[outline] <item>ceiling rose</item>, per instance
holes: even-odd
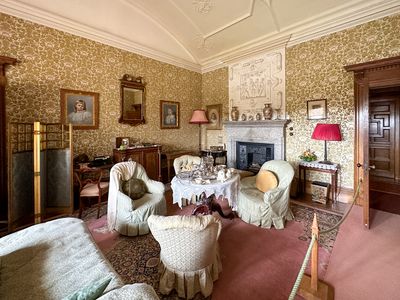
[[[209,13],[212,9],[214,5],[211,0],[193,0],[193,4],[195,7],[196,11],[200,13],[205,14]]]

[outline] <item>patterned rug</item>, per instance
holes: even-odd
[[[291,207],[292,211],[295,217],[295,221],[303,223],[303,234],[297,238],[301,240],[306,241],[311,241],[311,226],[313,221],[314,211],[317,215],[317,219],[319,227],[319,231],[323,231],[329,229],[340,221],[341,217],[336,215],[321,211],[316,210],[291,203]],[[320,246],[326,249],[331,252],[338,232],[338,228],[325,234],[320,234],[318,242]]]
[[[161,299],[172,300],[176,300],[180,298],[174,292],[167,296],[160,294],[158,290],[158,284],[159,280],[158,267],[160,248],[159,244],[150,233],[144,236],[132,237],[119,236],[117,241],[110,251],[105,254],[115,270],[121,277],[125,283],[140,282],[150,284],[154,288]],[[292,204],[291,208],[294,214],[296,222],[301,222],[303,226],[303,234],[298,237],[301,241],[307,241],[311,240],[311,226],[313,218],[314,210],[309,208]],[[324,212],[316,211],[320,230],[324,230],[329,228],[336,224],[341,217]],[[320,236],[319,244],[331,253],[337,233],[337,229],[329,233]],[[86,221],[96,218],[97,208],[91,208],[84,212],[83,219]],[[199,292],[194,299],[196,300],[205,299]],[[106,206],[101,207],[101,215],[106,214]],[[95,232],[101,232],[103,228],[99,228]]]

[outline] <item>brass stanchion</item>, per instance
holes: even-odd
[[[308,299],[313,300],[319,299],[323,300],[328,299],[334,299],[334,292],[333,288],[326,283],[318,279],[318,242],[319,232],[316,214],[314,212],[314,217],[312,227],[312,235],[316,235],[316,240],[312,246],[311,261],[311,276],[304,274],[299,287],[297,294],[308,300]]]

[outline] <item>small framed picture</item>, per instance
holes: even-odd
[[[180,103],[178,102],[160,100],[160,128],[163,129],[175,129],[179,128],[180,124],[179,125],[180,114],[179,107]]]
[[[222,109],[222,104],[216,104],[214,105],[210,105],[206,106],[206,111],[207,117],[209,121],[206,128],[209,130],[218,130],[222,129],[221,115]]]
[[[317,100],[308,100],[307,103],[307,118],[310,120],[326,119],[327,117],[327,104],[326,99],[319,99]]]
[[[74,90],[64,89],[60,89],[61,105],[61,123],[66,124],[72,123],[74,129],[98,129],[99,123],[99,93],[89,92]]]

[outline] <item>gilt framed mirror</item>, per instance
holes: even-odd
[[[119,122],[134,125],[145,124],[145,84],[142,77],[136,77],[126,74],[120,79],[121,85],[121,102],[120,115]]]

